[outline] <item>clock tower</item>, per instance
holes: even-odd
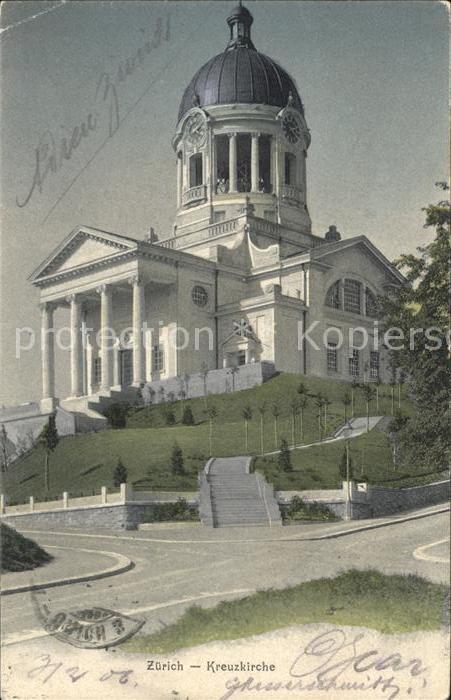
[[[267,231],[284,244],[280,254],[289,254],[312,246],[311,222],[307,206],[306,157],[311,138],[305,119],[304,109],[296,84],[286,71],[272,59],[256,50],[251,38],[252,14],[240,4],[228,16],[229,38],[225,51],[213,57],[197,71],[183,94],[173,143],[177,167],[177,209],[173,238],[167,241],[167,246],[206,256],[205,239],[213,240],[218,232],[233,234],[237,227],[233,222],[243,214],[260,222],[260,232]]]

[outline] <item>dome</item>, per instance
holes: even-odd
[[[291,106],[297,109],[303,114],[303,105],[294,81],[283,68],[270,58],[256,50],[251,40],[250,29],[253,19],[251,13],[239,4],[227,19],[231,34],[229,43],[225,51],[209,60],[195,75],[184,92],[179,111],[179,120],[194,106],[206,107],[214,105],[244,103],[269,105],[284,108],[290,100]]]

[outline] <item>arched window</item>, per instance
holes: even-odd
[[[337,309],[341,309],[341,293],[340,282],[338,281],[329,287],[326,296],[326,302],[325,300],[326,305],[332,308]]]
[[[376,296],[373,294],[369,288],[366,288],[365,293],[365,311],[367,316],[372,317],[378,317],[378,304]]]

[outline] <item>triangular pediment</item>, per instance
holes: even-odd
[[[104,232],[94,229],[87,229],[83,228],[72,232],[68,238],[60,244],[32,275],[30,279],[34,282],[46,277],[91,265],[122,252],[135,249],[137,241],[120,235]]]
[[[311,259],[327,262],[327,258],[341,253],[345,254],[351,248],[357,248],[362,251],[368,256],[390,277],[399,284],[404,284],[406,281],[403,275],[399,271],[382,253],[377,247],[372,244],[366,236],[360,236],[353,238],[330,243],[326,243],[315,248],[310,253]]]

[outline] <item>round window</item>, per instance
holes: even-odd
[[[208,294],[205,288],[199,285],[195,285],[192,291],[192,299],[195,304],[200,307],[206,306],[208,299]]]

